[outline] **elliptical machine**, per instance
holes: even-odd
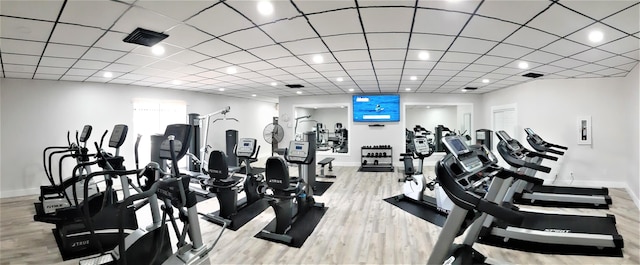
[[[229,170],[226,155],[221,151],[215,150],[210,153],[207,173],[210,178],[206,181],[201,181],[202,185],[208,187],[210,192],[216,194],[220,207],[219,211],[206,214],[203,214],[203,218],[208,221],[221,225],[226,224],[230,229],[235,231],[266,209],[270,206],[261,197],[258,192],[258,188],[263,182],[263,177],[257,174],[253,174],[250,164],[250,160],[256,158],[259,151],[259,145],[256,149],[257,144],[257,140],[252,138],[241,138],[235,149],[235,154],[245,162],[245,171],[247,174],[241,175]],[[247,197],[238,200],[238,194],[244,190]]]
[[[261,189],[263,195],[274,209],[276,216],[274,220],[255,236],[257,237],[285,244],[292,246],[300,247],[311,233],[326,211],[323,203],[318,203],[314,201],[312,186],[309,182],[315,177],[315,172],[308,172],[308,166],[315,163],[315,136],[311,131],[304,134],[306,141],[291,141],[289,147],[285,151],[284,157],[278,156],[273,156],[267,159],[265,168],[266,186]],[[290,177],[287,161],[298,165],[299,177]]]

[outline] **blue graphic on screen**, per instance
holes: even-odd
[[[353,95],[353,114],[354,122],[396,122],[400,120],[400,112],[399,95]]]

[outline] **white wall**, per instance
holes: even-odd
[[[627,175],[628,179],[628,189],[633,196],[634,194],[634,201],[639,208],[640,208],[640,145],[640,107],[640,66],[637,65],[633,70],[623,81],[623,87],[626,92],[624,95],[627,100],[626,104],[627,104],[631,107],[629,113],[629,126],[630,124],[629,134],[622,134],[625,135],[632,135],[629,137],[630,143],[627,145],[631,147],[637,146],[639,148],[629,148],[632,153],[629,159],[628,171]]]
[[[169,100],[180,100],[187,103],[187,113],[207,114],[221,109],[229,105],[232,111],[226,116],[238,118],[240,122],[229,126],[239,131],[239,137],[250,137],[258,139],[263,147],[261,156],[270,155],[270,146],[263,140],[262,129],[272,121],[272,117],[277,114],[274,103],[193,92],[112,84],[17,79],[0,79],[1,94],[1,112],[2,128],[1,139],[2,153],[11,155],[1,157],[1,164],[13,166],[1,168],[0,179],[3,183],[0,187],[0,196],[4,197],[38,193],[39,185],[48,183],[43,172],[41,160],[42,151],[46,146],[59,145],[66,145],[66,130],[79,130],[85,124],[92,124],[94,131],[89,142],[97,141],[104,130],[111,130],[115,124],[120,123],[132,126],[133,115],[132,108],[132,100],[138,98]],[[131,132],[120,152],[126,159],[126,168],[134,168],[133,147],[135,137]],[[214,147],[224,145],[223,133],[226,125],[212,126],[210,135],[219,135],[210,140]]]
[[[280,117],[286,116],[293,117],[294,109],[295,105],[345,105],[348,113],[349,145],[349,154],[331,154],[330,156],[335,157],[335,165],[360,166],[360,147],[366,145],[391,145],[393,148],[393,160],[396,165],[401,165],[398,154],[404,151],[405,137],[405,124],[406,117],[405,104],[417,104],[430,103],[454,105],[457,104],[473,104],[474,108],[474,113],[480,113],[481,107],[481,96],[472,94],[432,94],[410,93],[402,93],[400,98],[401,102],[401,118],[400,122],[384,123],[385,127],[369,127],[369,123],[354,123],[351,110],[352,100],[352,95],[305,96],[285,97],[279,98],[279,109]],[[473,125],[481,123],[480,119],[481,115],[472,115],[473,119]],[[288,143],[292,138],[291,133],[287,133],[283,139],[284,143]],[[318,155],[318,159],[322,159],[324,155]]]
[[[544,164],[558,168],[558,184],[569,184],[572,172],[575,179],[573,185],[620,187],[626,186],[630,177],[637,178],[639,174],[630,174],[629,166],[638,164],[638,159],[633,160],[629,142],[634,142],[635,135],[629,137],[637,117],[637,102],[631,102],[626,95],[624,85],[630,77],[626,78],[577,79],[557,80],[539,80],[489,93],[483,95],[484,107],[482,111],[485,127],[490,127],[491,106],[515,104],[517,108],[517,133],[513,137],[528,147],[523,128],[530,127],[546,141],[570,147],[559,163],[549,162]],[[592,115],[592,145],[578,145],[577,116]],[[540,175],[544,178],[553,178],[553,176]]]
[[[460,105],[458,106],[457,107],[457,118],[456,116],[457,121],[455,129],[464,132],[463,128],[464,126],[464,114],[470,113],[474,112],[471,105]],[[469,127],[464,129],[468,131],[465,133],[472,137],[475,137],[475,132],[469,131]],[[474,128],[477,129],[481,129],[479,128]],[[449,128],[452,129],[454,128]]]
[[[457,120],[456,116],[457,110],[457,106],[439,106],[437,107],[433,107],[428,109],[423,107],[415,108],[407,108],[405,117],[406,117],[405,127],[411,131],[417,124],[432,132],[435,132],[435,126],[442,125],[453,130],[457,129]]]

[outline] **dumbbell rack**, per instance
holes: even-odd
[[[358,171],[365,172],[393,172],[394,168],[392,164],[393,160],[392,147],[388,145],[379,145],[375,146],[361,146],[361,166]]]

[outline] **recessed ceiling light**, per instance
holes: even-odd
[[[177,85],[179,85],[183,83],[179,80],[174,80],[173,79],[172,84]]]
[[[277,86],[277,82],[271,82],[270,85],[273,86]]]
[[[411,75],[410,80],[416,81],[414,80],[417,80],[417,76],[412,76]]]
[[[341,108],[345,108],[345,106],[340,106]]]
[[[318,107],[314,107],[314,109],[318,109]]]
[[[467,89],[462,89],[460,90],[464,93],[468,91]]]
[[[337,79],[336,77],[336,81],[341,82],[344,80],[342,77],[338,77]]]
[[[429,109],[432,107],[428,106],[425,108]]]
[[[411,89],[412,88],[407,88],[409,87],[405,88],[405,91],[410,91]]]
[[[594,30],[589,33],[588,37],[591,42],[597,43],[602,41],[604,37],[604,35],[602,31],[596,30]]]
[[[237,73],[237,69],[234,67],[228,67],[226,70],[227,74],[233,74]]]
[[[319,64],[324,62],[324,59],[322,55],[316,54],[318,55],[314,55],[312,59],[314,63]]]
[[[109,78],[113,77],[113,73],[111,72],[104,72],[103,75],[103,77],[108,78]]]
[[[355,90],[353,88],[349,88],[348,90],[349,92],[353,92]]]
[[[274,10],[273,4],[269,1],[262,0],[264,1],[259,1],[257,5],[258,12],[262,15],[267,16],[272,14]]]
[[[490,80],[488,79],[484,79],[483,78],[482,83],[486,83],[485,84],[490,82]]]
[[[295,93],[299,94],[302,94],[302,91],[298,91]]]
[[[155,45],[153,46],[152,46],[151,50],[154,55],[163,55],[165,52],[165,50],[163,46],[159,45]]]
[[[255,94],[250,95],[253,97],[254,97],[258,96]]]
[[[521,69],[525,69],[529,68],[529,64],[527,62],[523,61],[522,61],[518,63],[518,67]]]
[[[225,89],[224,88],[220,88],[217,90],[221,91],[225,91]]]
[[[428,60],[430,58],[430,54],[426,51],[421,51],[418,55],[419,59],[422,60]]]

